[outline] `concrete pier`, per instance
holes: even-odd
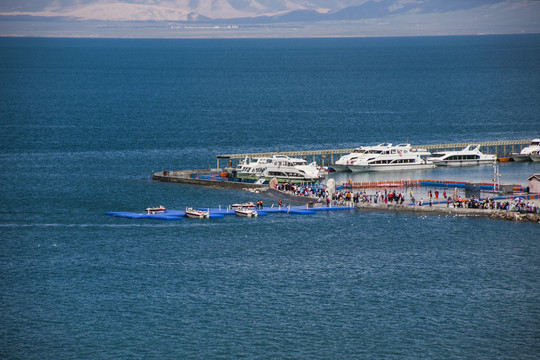
[[[262,185],[251,183],[229,181],[225,178],[220,181],[211,179],[201,178],[201,176],[218,173],[220,169],[206,169],[204,170],[194,170],[172,171],[163,171],[152,174],[152,179],[156,181],[180,183],[187,184],[208,186],[220,188],[255,189],[259,189],[268,188],[268,185]]]

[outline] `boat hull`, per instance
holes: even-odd
[[[186,217],[195,219],[199,219],[208,218],[208,216],[193,214],[187,214],[186,212]]]
[[[304,178],[287,178],[275,176],[242,176],[238,176],[239,179],[250,182],[254,182],[260,179],[264,179],[265,183],[267,183],[274,178],[276,178],[279,183],[314,183],[322,179]]]
[[[540,162],[540,154],[535,154],[537,155],[530,155],[530,159],[535,162]]]
[[[529,155],[523,154],[512,154],[512,159],[516,162],[522,162],[531,161],[531,159]]]
[[[347,165],[337,164],[332,164],[328,166],[332,167],[336,172],[349,172],[350,170],[348,166]]]
[[[385,165],[379,165],[373,164],[375,165],[350,165],[349,168],[352,172],[361,172],[384,171],[393,171],[410,170],[414,170],[431,169],[435,168],[435,164],[407,164]]]
[[[484,160],[453,160],[433,161],[436,166],[451,166],[458,167],[465,166],[484,165],[493,164],[495,160],[496,159],[486,159]]]

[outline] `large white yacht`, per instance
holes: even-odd
[[[266,157],[246,158],[242,160],[235,170],[237,175],[240,176],[249,175],[255,173],[261,173],[268,165],[276,163],[276,165],[284,163],[289,163],[294,166],[299,165],[306,165],[307,163],[304,159],[292,158],[285,155],[274,155],[271,157]]]
[[[325,177],[325,172],[314,163],[308,164],[305,160],[296,158],[291,158],[285,155],[275,155],[271,157],[264,157],[254,158],[250,160],[245,158],[232,173],[235,177],[246,180],[258,180],[262,178],[268,180],[275,178],[281,182],[296,182],[315,181]]]
[[[392,144],[388,143],[382,143],[375,146],[362,146],[357,148],[352,152],[346,155],[344,155],[333,164],[330,165],[335,171],[340,172],[350,171],[349,165],[355,162],[371,152],[371,154],[376,154],[382,152],[383,150],[392,146]]]
[[[401,144],[394,146],[389,146],[382,150],[377,148],[375,151],[369,151],[367,154],[348,165],[349,169],[354,172],[375,171],[410,170],[426,169],[435,168],[434,164],[425,158],[432,154],[424,149],[412,149],[410,144]]]
[[[524,148],[519,152],[521,153],[513,153],[512,156],[513,160],[517,162],[529,161],[531,160],[536,161],[540,161],[540,160],[535,160],[538,159],[538,154],[540,154],[540,139],[535,139],[533,140],[532,140],[530,145]]]
[[[486,164],[493,164],[497,159],[497,155],[485,154],[481,153],[479,149],[481,145],[469,145],[462,150],[456,151],[437,152],[427,159],[438,166],[462,166]]]

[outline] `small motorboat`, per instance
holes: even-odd
[[[257,206],[252,202],[247,202],[245,203],[239,203],[231,205],[232,209],[243,208],[251,208],[253,209]]]
[[[257,211],[250,208],[235,208],[234,210],[236,214],[236,215],[244,217],[257,217],[258,215]]]
[[[200,210],[191,208],[187,208],[185,211],[185,215],[190,218],[198,218],[200,219],[205,218],[209,218],[210,216],[209,212],[207,211]]]
[[[147,214],[156,214],[165,212],[167,209],[162,205],[157,206],[159,207],[150,207],[145,210]]]

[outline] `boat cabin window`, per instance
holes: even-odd
[[[473,155],[454,155],[447,158],[446,160],[453,161],[472,160],[476,160],[480,158],[480,156],[475,154],[471,154]]]

